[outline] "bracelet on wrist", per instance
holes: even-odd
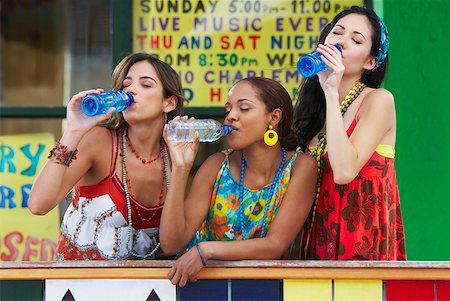
[[[198,254],[201,260],[203,266],[206,266],[206,262],[203,256],[202,255],[199,245],[197,243],[196,248],[198,252]]]
[[[74,151],[69,151],[67,146],[65,146],[57,142],[55,146],[50,152],[48,156],[48,159],[58,164],[68,166],[71,164],[72,160],[76,160],[76,155],[78,151],[77,149],[73,150]]]

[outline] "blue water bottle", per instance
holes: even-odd
[[[94,116],[106,113],[110,108],[114,107],[116,112],[120,112],[124,110],[132,104],[134,100],[132,94],[121,90],[112,90],[99,94],[89,94],[83,98],[81,104],[81,108],[84,114],[88,116]]]
[[[329,67],[321,60],[321,54],[316,50],[299,58],[297,62],[297,69],[300,74],[305,78],[309,78],[315,75],[319,72],[324,70]],[[339,50],[342,54],[342,49],[339,44],[332,44]]]

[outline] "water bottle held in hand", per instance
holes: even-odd
[[[231,126],[227,125],[223,125],[219,122],[213,119],[194,119],[184,120],[179,119],[175,120],[171,120],[168,124],[168,136],[169,140],[177,142],[191,142],[194,140],[194,136],[195,132],[198,132],[200,142],[212,142],[217,140],[221,137],[227,135],[233,130]]]
[[[316,50],[299,58],[297,62],[297,69],[300,74],[305,78],[309,78],[315,75],[319,72],[324,70],[329,67],[321,60],[321,54]],[[338,44],[332,44],[342,53],[342,47]]]
[[[83,98],[81,104],[81,108],[84,114],[90,116],[94,116],[106,113],[110,108],[114,107],[116,112],[120,112],[126,109],[132,104],[134,100],[132,94],[121,90],[112,90],[99,94],[89,94]]]

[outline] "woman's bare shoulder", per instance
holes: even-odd
[[[85,144],[89,143],[91,146],[95,147],[95,145],[101,145],[105,143],[110,143],[113,133],[111,129],[100,126],[95,126],[95,127],[88,131],[84,136],[81,143]]]
[[[371,106],[393,106],[394,104],[394,97],[392,93],[390,91],[383,88],[378,88],[370,91],[365,97],[364,105]]]
[[[297,157],[293,168],[293,173],[294,175],[299,172],[316,173],[317,171],[317,163],[316,159],[312,156],[306,153],[302,152],[300,152]]]
[[[224,152],[218,152],[211,155],[202,163],[201,168],[202,169],[206,169],[212,171],[217,171],[217,170],[225,159],[226,155]]]

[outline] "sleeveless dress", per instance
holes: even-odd
[[[339,185],[334,183],[332,171],[327,152],[324,156],[322,182],[313,225],[306,248],[306,259],[336,260],[406,260],[405,240],[394,161],[395,150],[392,146],[382,144],[377,146],[376,150],[352,182],[344,185]],[[358,112],[347,131],[347,136],[351,136],[357,124]]]
[[[243,221],[244,233],[247,233],[246,237],[242,237],[241,227],[238,216],[239,206],[240,208],[239,184],[232,176],[230,170],[229,156],[232,151],[224,151],[226,156],[217,175],[211,199],[210,206],[206,219],[196,233],[186,249],[188,250],[197,244],[203,241],[233,241],[261,237],[263,218],[265,210],[269,206],[266,218],[266,234],[283,201],[284,195],[287,190],[291,177],[292,168],[298,155],[301,151],[299,147],[285,166],[277,182],[274,191],[273,196],[268,196],[271,183],[259,189],[249,189],[244,186],[244,199],[243,204],[244,208]]]
[[[163,205],[152,207],[146,207],[130,196],[133,230],[129,230],[127,218],[127,204],[122,183],[114,172],[118,155],[118,140],[117,132],[112,132],[112,148],[110,174],[97,184],[90,186],[75,186],[71,203],[65,213],[61,226],[58,244],[55,256],[56,260],[120,260],[131,259],[130,251],[131,247],[135,253],[141,255],[147,254],[155,248],[159,239],[159,226]]]

